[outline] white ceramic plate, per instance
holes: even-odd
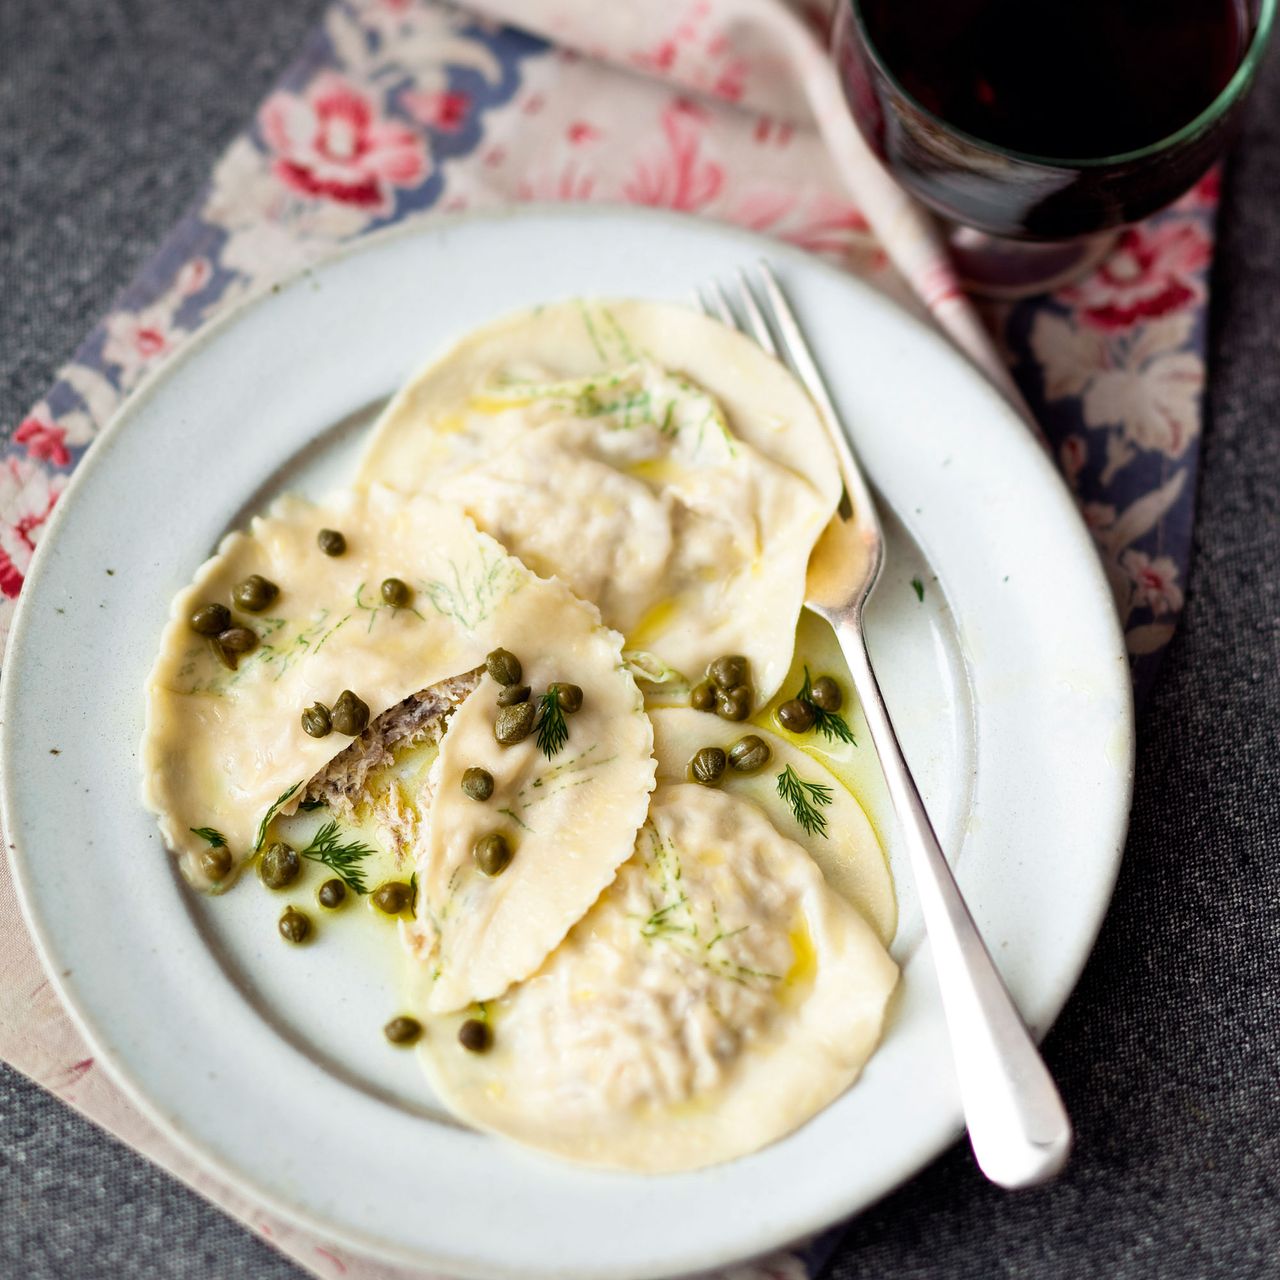
[[[644,1178],[574,1169],[452,1124],[435,1106],[410,1055],[388,1052],[378,1031],[388,1012],[386,948],[360,964],[356,935],[291,953],[273,935],[278,903],[259,891],[201,901],[181,884],[137,795],[143,685],[172,596],[223,535],[284,486],[319,491],[341,480],[371,414],[430,350],[510,309],[573,295],[687,297],[693,283],[769,254],[784,280],[891,519],[890,566],[869,619],[872,645],[901,737],[974,913],[1023,1012],[1041,1034],[1061,1008],[1088,954],[1111,892],[1126,827],[1131,785],[1132,719],[1126,659],[1104,579],[1066,489],[1014,413],[944,342],[877,294],[807,256],[708,222],[640,211],[565,207],[446,221],[376,237],[238,309],[200,335],[128,404],[81,466],[41,543],[16,621],[4,674],[3,817],[25,910],[51,976],[103,1062],[155,1121],[222,1176],[319,1232],[387,1258],[468,1276],[653,1278],[713,1267],[795,1240],[854,1212],[912,1174],[956,1136],[961,1123],[941,1012],[914,897],[879,790],[867,797],[895,862],[903,922],[893,950],[905,973],[884,1043],[858,1085],[798,1133],[753,1157],[690,1175]],[[923,606],[909,584],[918,575],[927,588]]]

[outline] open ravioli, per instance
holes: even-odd
[[[516,869],[543,857],[558,838],[577,852],[555,896],[555,912],[544,910],[532,868],[468,887],[468,906],[484,917],[486,891],[518,914],[520,896],[533,895],[520,945],[475,964],[487,981],[465,998],[480,998],[534,970],[630,855],[653,786],[652,731],[638,690],[621,662],[621,637],[600,624],[598,611],[557,582],[540,579],[453,507],[375,486],[318,504],[287,496],[244,532],[231,533],[174,602],[147,688],[147,717],[141,753],[145,804],[159,816],[162,834],[191,882],[209,888],[199,857],[215,834],[241,863],[262,846],[272,815],[289,813],[309,793],[328,803],[361,785],[370,751],[378,759],[397,735],[410,737],[461,712],[463,741],[488,735],[493,773],[504,789],[533,788],[560,766],[530,744],[501,749],[493,740],[493,703],[480,672],[488,652],[505,646],[522,657],[526,680],[570,679],[583,689],[583,703],[561,757],[594,744],[596,767],[583,774],[575,795],[591,822],[589,844],[564,807],[549,811],[544,847],[517,848]],[[258,644],[229,671],[187,621],[203,602],[228,602],[234,585],[258,573],[279,586],[279,596],[263,612],[236,618],[258,634]],[[355,740],[336,731],[317,739],[303,732],[300,713],[317,700],[331,706],[343,689],[352,689],[368,706],[372,724]],[[391,575],[408,584],[414,594],[404,608],[383,603],[378,584]],[[325,556],[316,545],[323,528],[341,530],[348,548],[340,557]],[[481,941],[475,930],[454,946],[451,958],[466,972]],[[488,809],[458,793],[441,800],[442,824],[454,827],[453,808]],[[432,798],[420,795],[405,838],[418,839]]]
[[[418,888],[417,919],[405,932],[406,944],[429,976],[428,1009],[441,1013],[501,995],[513,980],[532,973],[611,880],[630,846],[645,814],[645,799],[654,782],[655,763],[640,753],[653,740],[638,692],[611,673],[612,679],[584,684],[583,706],[565,719],[569,737],[564,747],[548,759],[533,736],[507,747],[495,741],[493,726],[498,685],[487,675],[452,717],[433,771],[434,796],[427,825],[414,850]],[[559,624],[549,646],[521,643],[525,682],[538,689],[566,676],[589,671],[598,658],[596,633]],[[492,879],[478,869],[473,853],[478,841],[493,832],[504,836],[513,855],[508,867]],[[493,793],[479,804],[462,790],[463,773],[478,766],[493,777]]]
[[[605,622],[625,634],[628,649],[648,652],[687,677],[698,678],[710,660],[729,652],[748,656],[759,697],[771,696],[788,669],[809,554],[840,499],[838,469],[820,417],[804,390],[786,369],[743,335],[682,306],[623,300],[608,304],[567,302],[506,318],[469,336],[412,379],[383,413],[362,462],[358,483],[382,482],[409,492],[431,492],[458,506],[539,574],[557,576],[600,609]]]
[[[535,975],[483,1009],[494,1036],[489,1052],[475,1055],[460,1046],[455,1034],[458,1017],[431,1020],[421,1050],[426,1069],[444,1101],[465,1120],[562,1157],[589,1164],[654,1173],[692,1169],[745,1154],[786,1135],[834,1099],[855,1080],[878,1040],[898,969],[857,911],[827,886],[816,864],[748,801],[690,784],[658,785],[633,855],[604,894]]]

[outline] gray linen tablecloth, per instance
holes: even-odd
[[[1229,174],[1214,282],[1210,396],[1198,532],[1186,616],[1141,725],[1135,820],[1114,904],[1083,980],[1046,1047],[1078,1128],[1078,1151],[1065,1177],[1046,1190],[1009,1197],[982,1183],[963,1145],[855,1223],[828,1271],[831,1279],[1159,1278],[1280,1275],[1280,1036],[1275,1017],[1280,985],[1280,427],[1280,65],[1272,59]],[[13,425],[193,195],[209,166],[297,47],[322,7],[321,0],[57,0],[0,0],[0,423]],[[279,1280],[301,1274],[232,1222],[14,1073],[0,1067],[0,1277],[27,1280],[130,1277]]]

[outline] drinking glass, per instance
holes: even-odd
[[[873,42],[865,19],[863,0],[840,0],[833,32],[833,52],[848,104],[863,137],[902,186],[948,223],[948,237],[957,268],[967,286],[993,297],[1020,297],[1050,289],[1086,272],[1105,254],[1119,228],[1164,207],[1194,185],[1231,142],[1273,26],[1277,0],[1241,0],[1242,53],[1233,73],[1218,93],[1193,119],[1153,143],[1114,154],[1064,158],[1000,146],[967,132],[927,108],[904,87]],[[928,22],[928,4],[920,4],[919,21]],[[892,0],[905,8],[914,0]]]

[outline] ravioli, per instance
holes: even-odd
[[[830,886],[859,910],[887,946],[896,932],[897,907],[891,874],[878,838],[861,805],[839,779],[820,762],[780,736],[758,726],[727,723],[712,715],[687,708],[650,709],[654,731],[659,783],[687,781],[689,762],[699,749],[710,745],[727,750],[748,731],[766,741],[772,754],[766,766],[754,774],[742,774],[727,768],[719,786],[726,792],[755,802],[780,833],[802,846],[816,862]],[[788,767],[803,781],[824,787],[831,799],[816,809],[824,825],[821,830],[805,831],[778,792],[778,776]]]
[[[746,337],[684,307],[626,300],[609,304],[562,303],[507,318],[474,333],[412,379],[382,414],[362,462],[357,483],[383,482],[410,492],[430,492],[458,506],[539,574],[558,577],[600,607],[605,623],[624,633],[628,648],[654,654],[661,662],[694,679],[721,653],[742,653],[750,659],[757,695],[767,700],[788,670],[810,552],[840,499],[838,468],[817,410],[791,374]]]
[[[584,690],[583,725],[570,724],[570,749],[589,731],[608,746],[610,761],[593,771],[576,793],[593,819],[592,845],[571,867],[557,898],[559,915],[530,913],[532,924],[511,956],[508,983],[536,967],[629,855],[653,785],[652,731],[637,688],[621,662],[621,637],[600,625],[598,611],[558,583],[540,579],[452,506],[374,486],[318,503],[286,496],[245,532],[231,533],[175,600],[147,686],[147,715],[141,753],[144,799],[189,881],[210,888],[199,859],[215,833],[242,864],[262,845],[271,815],[295,809],[311,780],[353,742],[336,730],[318,740],[302,731],[301,711],[318,700],[329,706],[349,687],[368,705],[372,720],[423,691],[456,685],[464,698],[488,652],[503,645],[520,655],[530,676],[573,679]],[[228,602],[234,585],[255,572],[279,585],[279,597],[261,614],[237,616],[260,636],[257,646],[228,671],[186,621],[201,602]],[[553,763],[514,746],[495,768],[495,777],[531,785]],[[468,727],[486,720],[492,742],[492,700],[478,691],[462,702]],[[378,584],[390,575],[407,582],[414,596],[402,609],[383,603]],[[335,558],[320,553],[316,539],[322,527],[343,531],[348,550]],[[508,887],[496,878],[489,887],[505,900],[520,897],[526,883],[519,875]],[[476,970],[491,977],[501,967],[487,959]],[[455,949],[461,965],[478,937]]]
[[[604,894],[535,975],[483,1008],[494,1038],[488,1053],[470,1054],[455,1038],[459,1016],[431,1020],[420,1052],[433,1085],[452,1110],[471,1123],[568,1159],[594,1165],[652,1173],[692,1169],[746,1154],[793,1131],[852,1084],[878,1041],[898,968],[856,910],[825,884],[821,872],[800,846],[780,835],[751,802],[691,784],[659,784],[633,855]]]
[[[434,795],[424,837],[415,851],[419,891],[417,921],[405,934],[406,943],[429,975],[428,1009],[438,1013],[501,995],[512,981],[532,973],[611,881],[617,868],[628,856],[654,780],[655,762],[644,757],[653,738],[639,692],[630,680],[613,671],[611,679],[584,684],[583,706],[565,719],[569,737],[563,748],[548,759],[532,735],[516,745],[499,745],[492,730],[498,686],[488,675],[453,715],[433,771]],[[561,620],[549,645],[521,644],[525,681],[537,689],[589,670],[599,661],[599,628],[578,627]],[[479,839],[496,831],[507,840],[514,857],[506,869],[494,879],[479,871],[472,853]],[[462,790],[463,773],[472,766],[485,769],[494,779],[493,795],[481,804]]]

